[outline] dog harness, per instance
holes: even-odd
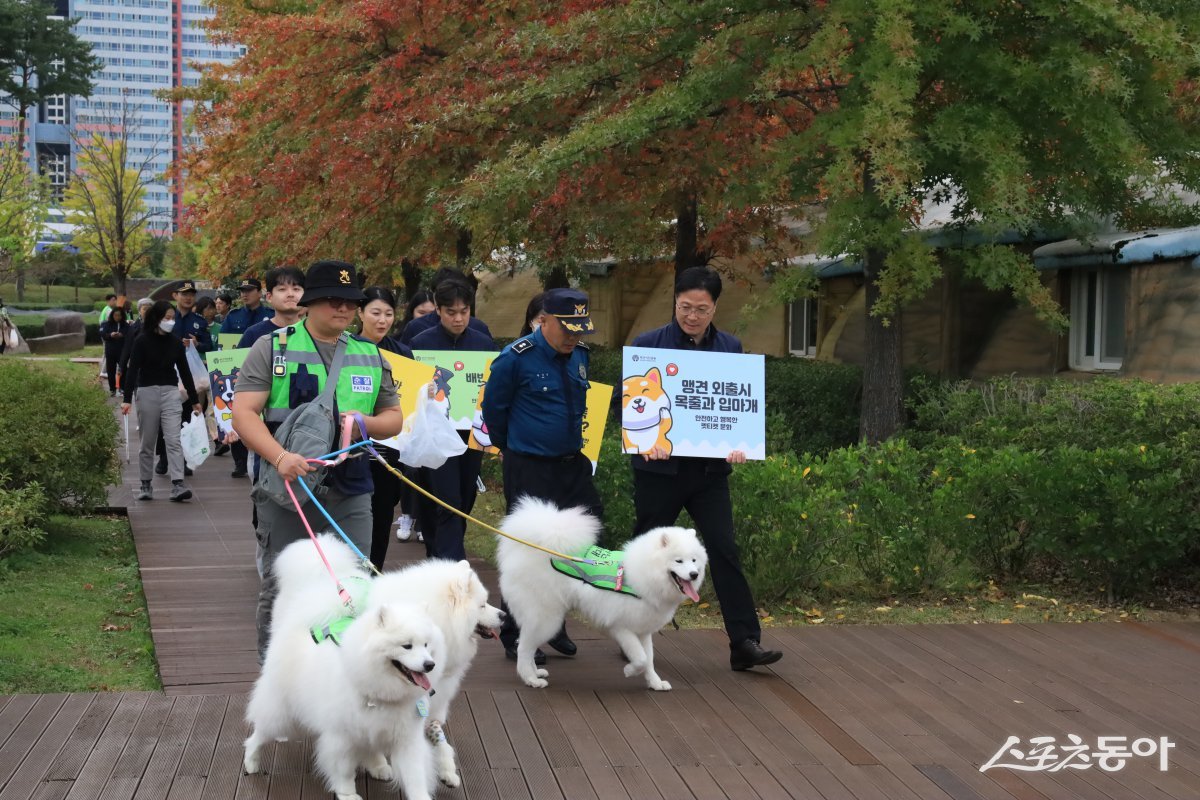
[[[346,577],[342,582],[343,586],[351,596],[351,600],[342,606],[342,614],[323,625],[314,626],[310,628],[310,634],[315,644],[320,644],[325,641],[332,641],[335,645],[340,646],[341,638],[357,617],[359,608],[365,606],[370,590],[370,582],[367,578],[358,576]]]
[[[595,588],[626,594],[633,597],[639,596],[624,583],[624,552],[607,550],[596,546],[591,546],[580,556],[587,561],[570,561],[554,558],[550,559],[552,566],[558,571],[568,576],[582,581]]]

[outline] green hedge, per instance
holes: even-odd
[[[10,483],[8,476],[0,475],[0,559],[12,553],[34,547],[46,537],[41,524],[45,515],[45,497],[37,484],[11,489],[1,487]]]
[[[96,385],[82,385],[70,377],[56,375],[32,362],[0,359],[0,489],[12,490],[37,484],[42,491],[48,511],[72,508],[87,508],[105,504],[107,487],[118,480],[116,452],[118,425],[102,391]]]
[[[9,307],[12,309],[18,309],[28,311],[44,311],[54,310],[71,311],[85,314],[96,314],[106,303],[101,301],[97,302],[64,303],[24,302]]]
[[[23,339],[39,338],[45,336],[45,318],[41,317],[31,320],[26,320],[20,317],[13,318]],[[92,321],[85,321],[85,344],[102,344],[99,329],[99,323]]]

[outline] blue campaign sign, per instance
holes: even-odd
[[[726,458],[731,451],[740,450],[751,460],[765,459],[765,391],[764,358],[758,355],[627,347],[623,351],[622,409],[621,414],[623,452],[644,453],[658,446],[675,456]]]

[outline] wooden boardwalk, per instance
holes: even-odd
[[[716,631],[667,631],[655,639],[660,673],[676,687],[671,693],[649,693],[639,679],[625,680],[616,646],[573,623],[581,654],[575,659],[551,658],[551,689],[523,687],[497,643],[485,643],[452,716],[448,732],[458,752],[465,785],[437,797],[506,800],[521,798],[779,798],[890,800],[1163,800],[1200,798],[1200,625],[1139,624],[814,627],[768,630],[768,640],[787,654],[772,670],[730,673],[723,635]],[[111,503],[129,508],[165,690],[161,693],[0,696],[0,800],[212,800],[241,798],[288,800],[329,797],[310,771],[308,742],[279,743],[266,760],[268,775],[241,775],[244,693],[256,675],[253,616],[257,585],[245,482],[229,478],[229,458],[211,459],[191,481],[197,498],[187,504],[130,502],[137,470],[129,468]],[[1131,758],[1120,771],[1066,768],[1059,772],[980,769],[1012,735],[1026,754],[1031,737],[1054,736],[1061,749],[1074,733],[1094,752],[1099,736],[1172,741],[1167,771],[1160,771],[1158,756]],[[398,797],[384,784],[361,779],[360,791],[366,799]],[[390,565],[419,554],[419,544],[393,544]]]

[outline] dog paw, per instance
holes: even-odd
[[[548,678],[549,674],[548,670],[540,668],[536,670],[537,677],[542,678]]]
[[[244,758],[243,764],[244,772],[247,774],[256,774],[260,771],[261,765],[260,759],[257,753],[253,754],[247,753]]]
[[[370,777],[382,782],[392,781],[395,777],[394,772],[390,765],[385,764],[380,766],[369,767],[366,771]]]
[[[525,682],[528,686],[535,688],[546,688],[550,683],[545,679],[541,677],[530,679],[526,679]]]
[[[456,772],[451,771],[447,773],[440,773],[438,776],[440,783],[445,786],[451,788],[458,788],[461,784],[461,780]]]
[[[359,794],[355,793],[346,794],[342,793],[338,793],[336,796],[337,800],[363,800]]]
[[[642,673],[644,669],[644,664],[632,663],[624,665],[624,674],[627,678],[635,676]]]
[[[648,684],[651,689],[655,691],[671,691],[672,687],[669,682],[659,679],[660,680],[649,682]]]

